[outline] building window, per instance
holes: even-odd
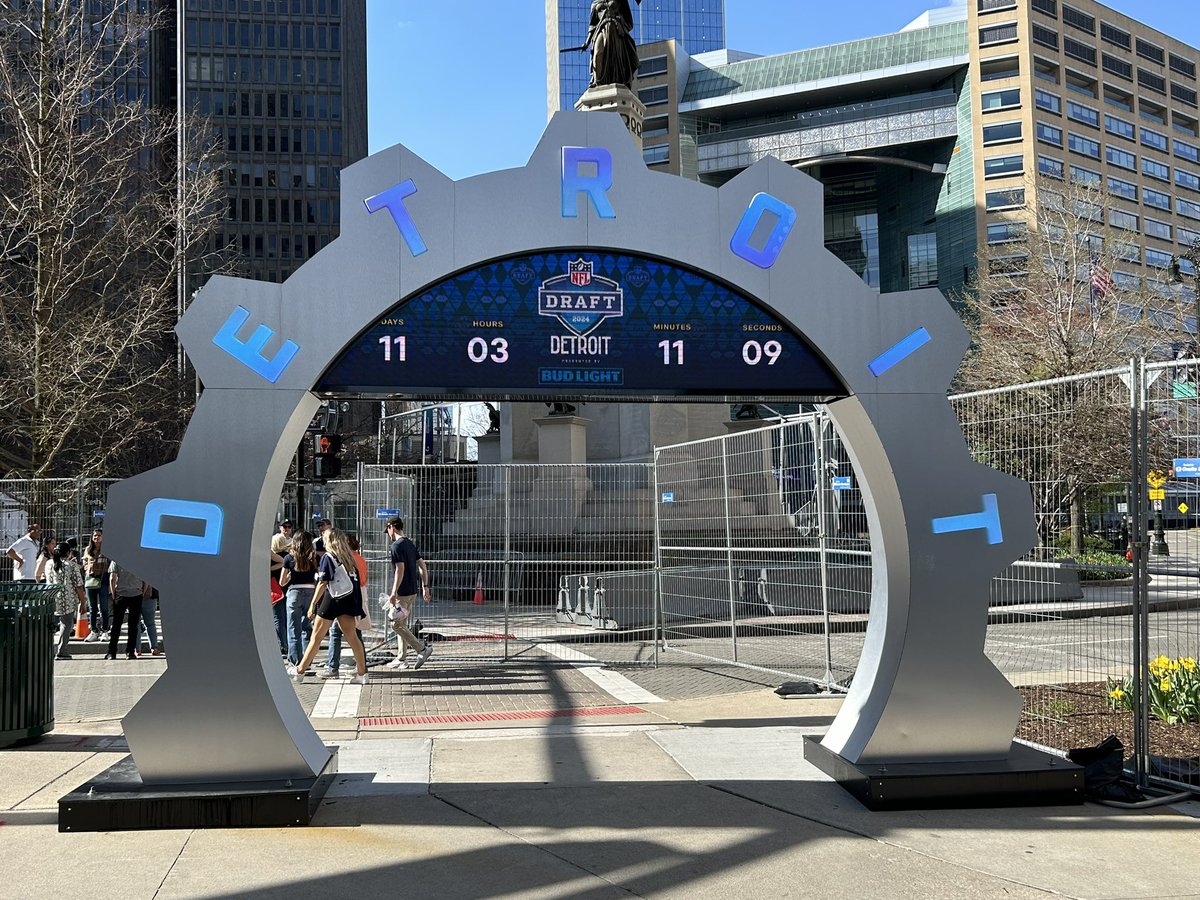
[[[1133,112],[1133,96],[1110,85],[1106,84],[1104,90],[1104,100],[1106,104],[1129,112]]]
[[[1070,179],[1074,183],[1090,186],[1100,185],[1102,179],[1100,173],[1086,168],[1075,165],[1070,165]]]
[[[986,13],[1016,8],[1016,0],[978,0],[978,11],[981,13]]]
[[[644,162],[648,165],[659,165],[670,161],[670,144],[663,144],[644,148],[643,153]]]
[[[1135,154],[1120,149],[1112,146],[1107,146],[1105,150],[1106,158],[1107,162],[1112,165],[1133,171],[1136,171],[1137,162]]]
[[[1102,67],[1104,71],[1118,76],[1126,80],[1132,81],[1133,77],[1133,68],[1131,63],[1112,56],[1105,52],[1102,56]]]
[[[1058,147],[1062,147],[1062,130],[1058,128],[1039,122],[1036,126],[1037,139],[1041,142],[1049,144]]]
[[[1044,14],[1057,18],[1057,0],[1032,0],[1032,8]]]
[[[1109,222],[1110,226],[1124,230],[1135,231],[1139,229],[1139,216],[1118,209],[1114,209],[1109,211]]]
[[[1168,149],[1168,140],[1166,135],[1160,133],[1144,127],[1140,129],[1141,144],[1166,153]]]
[[[981,80],[985,82],[1010,78],[1019,76],[1020,72],[1019,61],[1017,57],[1006,57],[998,59],[989,59],[981,62]]]
[[[1007,243],[1021,240],[1026,236],[1027,230],[1026,224],[1022,222],[996,222],[987,224],[987,241],[988,245]]]
[[[983,131],[983,142],[984,146],[1020,140],[1022,133],[1022,126],[1020,121],[984,126]]]
[[[1068,69],[1066,73],[1065,81],[1067,88],[1075,93],[1084,95],[1091,98],[1099,98],[1099,85],[1095,78],[1088,76],[1074,70]]]
[[[1139,101],[1138,113],[1141,118],[1151,121],[1164,126],[1167,124],[1167,111],[1165,107],[1156,104],[1142,95]]]
[[[1003,109],[1019,107],[1021,102],[1019,89],[1014,88],[998,91],[983,93],[981,99],[983,112],[988,112]]]
[[[654,138],[669,135],[669,117],[665,116],[657,116],[645,119],[643,134],[644,139]]]
[[[668,57],[664,55],[645,59],[641,61],[637,74],[639,78],[663,74],[667,72],[668,68]]]
[[[988,158],[984,160],[984,170],[985,178],[990,178],[1021,174],[1023,170],[1023,155],[1017,154],[1013,155]]]
[[[1166,61],[1163,49],[1138,37],[1135,42],[1137,55],[1160,65],[1164,65]]]
[[[1176,83],[1171,83],[1171,95],[1173,99],[1193,107],[1197,107],[1197,92]]]
[[[1200,148],[1180,140],[1176,139],[1173,144],[1175,155],[1189,160],[1195,162],[1200,162]]]
[[[656,86],[654,87],[644,88],[638,91],[638,96],[642,103],[647,106],[661,105],[668,102],[668,86]]]
[[[1095,34],[1095,19],[1091,16],[1064,4],[1062,8],[1062,18],[1063,22],[1091,34]]]
[[[1133,124],[1112,115],[1106,113],[1105,118],[1105,128],[1107,132],[1132,141],[1135,137],[1135,128]]]
[[[1059,46],[1057,31],[1035,22],[1032,27],[1032,34],[1034,42],[1041,45],[1057,51]]]
[[[1180,186],[1193,191],[1200,191],[1200,176],[1178,168],[1175,169],[1175,183]]]
[[[1196,67],[1195,63],[1173,53],[1169,54],[1169,66],[1171,70],[1194,80],[1196,76]]]
[[[1035,90],[1035,107],[1057,114],[1061,113],[1061,102],[1059,96],[1039,88]]]
[[[1095,67],[1097,60],[1095,48],[1089,45],[1065,35],[1063,37],[1063,52],[1067,55],[1088,64]]]
[[[987,210],[995,210],[1024,207],[1025,203],[1025,192],[1024,187],[986,192],[985,197],[985,205]]]
[[[1147,266],[1162,269],[1166,269],[1170,267],[1174,258],[1170,253],[1166,253],[1155,249],[1147,248],[1145,252],[1145,262]]]
[[[1182,113],[1175,111],[1172,117],[1172,128],[1176,131],[1193,136],[1194,137],[1198,135],[1197,124],[1197,120]]]
[[[1018,37],[1016,22],[1011,22],[979,28],[979,46],[988,46],[1016,41]]]
[[[1100,143],[1073,133],[1068,133],[1068,149],[1076,153],[1096,159],[1100,158]]]
[[[1044,176],[1061,180],[1064,175],[1064,165],[1062,161],[1048,156],[1038,155],[1038,172]]]
[[[1128,51],[1132,48],[1130,33],[1101,21],[1100,28],[1100,35],[1102,40]]]
[[[1149,218],[1144,219],[1145,229],[1145,234],[1148,236],[1163,239],[1169,241],[1172,239],[1172,228],[1170,224]]]
[[[1066,105],[1068,118],[1094,127],[1099,127],[1099,113],[1095,110],[1070,100],[1068,100]]]
[[[1142,163],[1142,171],[1144,175],[1162,181],[1170,181],[1170,171],[1168,166],[1153,160],[1147,158],[1143,158]]]
[[[1177,226],[1175,230],[1178,243],[1188,246],[1193,244],[1200,243],[1200,231],[1187,228],[1183,226]]]
[[[1176,212],[1180,215],[1191,219],[1200,220],[1200,203],[1185,200],[1181,198],[1176,198]]]
[[[1055,62],[1046,60],[1039,57],[1034,57],[1034,74],[1035,78],[1054,84],[1059,84],[1059,65]]]
[[[1107,183],[1108,192],[1116,196],[1136,202],[1138,197],[1138,189],[1136,184],[1112,176],[1108,176]]]
[[[937,237],[935,233],[909,235],[908,245],[909,287],[915,289],[938,285]]]
[[[1166,94],[1166,83],[1163,77],[1155,74],[1139,67],[1137,71],[1137,81],[1139,85],[1160,94]]]
[[[1143,192],[1143,201],[1145,205],[1165,210],[1170,212],[1171,206],[1171,199],[1168,194],[1144,187]]]

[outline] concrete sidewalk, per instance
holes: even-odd
[[[124,755],[118,722],[65,725],[37,746],[0,752],[0,899],[312,898],[390,896],[455,900],[459,898],[756,897],[1021,897],[1135,898],[1200,897],[1196,865],[1200,852],[1200,804],[1133,813],[1091,805],[1069,808],[871,813],[802,759],[801,736],[822,733],[837,709],[838,699],[781,700],[767,689],[654,704],[635,720],[553,722],[543,726],[443,730],[367,729],[354,718],[316,720],[325,738],[341,746],[341,774],[308,829],[58,834],[56,800]]]

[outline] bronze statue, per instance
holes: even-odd
[[[593,0],[590,12],[589,29],[586,40],[581,50],[591,49],[591,70],[590,87],[609,84],[619,84],[632,88],[633,79],[639,67],[639,60],[636,45],[632,35],[634,22],[629,0]]]

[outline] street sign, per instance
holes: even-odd
[[[1160,501],[1165,500],[1165,489],[1153,489],[1153,488],[1148,491],[1149,499],[1156,501]]]
[[[1161,511],[1163,508],[1163,500],[1153,500],[1153,509],[1156,511]]]
[[[662,503],[674,503],[674,492],[662,492]]]
[[[105,510],[101,509],[97,509],[99,510],[94,510],[93,518],[98,519],[103,519],[105,516]]]
[[[1157,470],[1151,470],[1147,475],[1146,480],[1150,487],[1155,488],[1160,488],[1168,481],[1168,476]]]
[[[1176,458],[1173,463],[1174,474],[1176,478],[1200,478],[1200,458]]]
[[[1179,503],[1177,508],[1181,514],[1186,514],[1189,509],[1188,505],[1184,502]]]
[[[385,520],[394,517],[400,516],[400,511],[397,509],[381,508],[377,508],[375,515],[376,519]]]
[[[851,490],[853,487],[851,476],[839,476],[831,478],[831,486],[832,490],[837,491]]]

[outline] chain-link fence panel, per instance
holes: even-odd
[[[1094,745],[1113,732],[1129,747],[1133,747],[1134,718],[1128,710],[1113,709],[1109,696],[1114,681],[1127,675],[1133,666],[1135,593],[1134,568],[1130,561],[1134,524],[1130,519],[1128,494],[1133,462],[1130,369],[1115,370],[951,397],[968,445],[976,460],[1027,481],[1032,489],[1039,544],[995,579],[985,652],[1024,698],[1018,737],[1058,750]]]
[[[664,649],[813,681],[836,689],[846,685],[858,661],[870,598],[870,544],[856,477],[827,416],[816,412],[779,425],[739,424],[739,431],[726,436],[658,449],[655,454],[658,504],[661,631]]]
[[[41,524],[43,540],[52,533],[60,540],[75,539],[80,554],[86,549],[94,527],[103,527],[108,489],[113,479],[0,479],[0,552],[28,531],[29,525]],[[13,580],[13,566],[5,559],[0,567],[0,582]]]
[[[594,645],[585,652],[602,661],[626,662],[630,654],[613,650],[621,642],[652,640],[654,593],[641,594],[642,584],[628,575],[653,569],[654,541],[651,467],[645,464],[531,465],[525,464],[363,466],[361,478],[360,518],[373,521],[362,542],[373,578],[390,587],[388,548],[381,519],[393,513],[405,519],[406,533],[416,543],[429,567],[433,602],[417,604],[424,635],[445,644],[439,655],[504,658],[553,652],[553,645],[565,643]],[[560,602],[564,584],[585,580],[588,593],[577,616]],[[596,601],[592,594],[599,587],[601,602],[619,605],[621,613],[602,628],[586,612]],[[625,580],[601,582],[609,573],[624,573]]]

